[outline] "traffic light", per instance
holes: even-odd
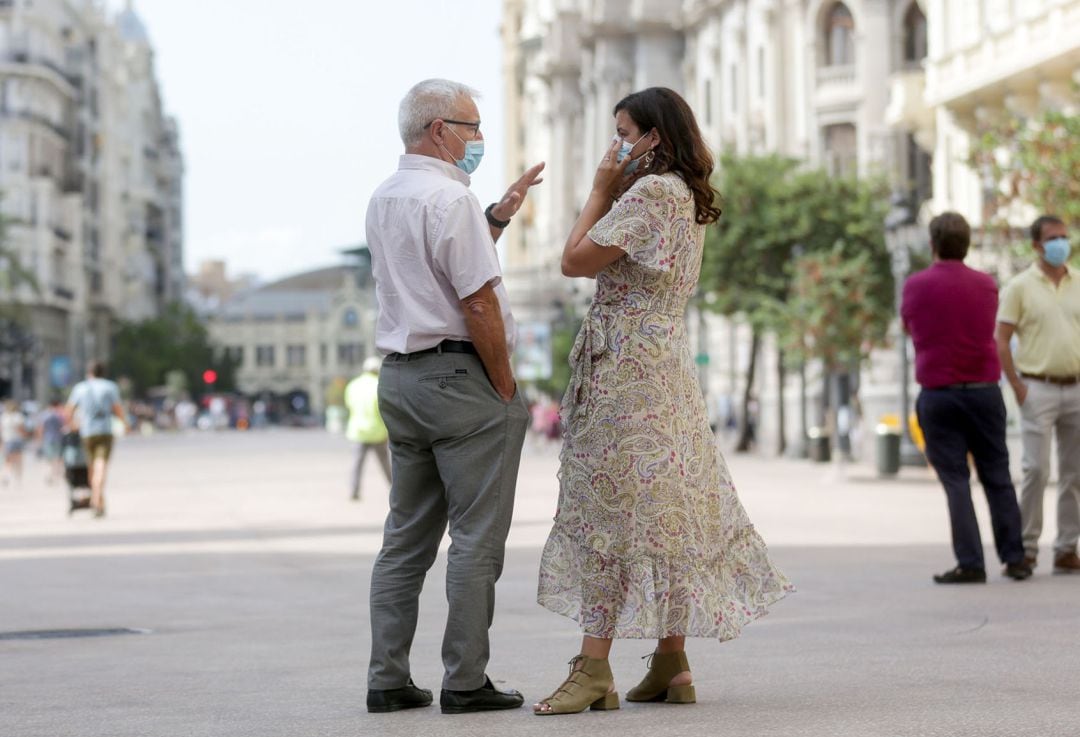
[[[203,372],[202,377],[205,384],[209,386],[214,384],[217,380],[218,376],[216,371],[212,369],[208,369]]]

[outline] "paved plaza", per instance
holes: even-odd
[[[626,704],[616,712],[537,718],[528,710],[445,717],[437,708],[370,716],[363,707],[369,638],[366,590],[386,508],[387,489],[374,463],[366,471],[362,503],[349,502],[346,482],[351,452],[344,440],[315,430],[126,437],[117,446],[105,520],[66,515],[65,489],[43,485],[43,468],[30,463],[23,487],[0,490],[0,737],[408,735],[667,735],[1073,737],[1080,733],[1079,577],[1050,575],[1046,547],[1033,580],[1019,583],[1002,578],[995,563],[987,586],[935,587],[929,576],[952,565],[943,493],[927,470],[906,468],[896,480],[877,480],[870,466],[840,468],[766,457],[728,456],[744,503],[780,565],[799,589],[731,643],[694,640],[687,645],[700,703],[690,706]],[[579,639],[574,625],[535,604],[536,569],[557,496],[555,447],[530,445],[524,456],[505,572],[499,585],[490,674],[524,693],[528,705],[561,682]],[[413,659],[415,681],[437,692],[441,677],[439,649],[445,612],[443,558],[439,558],[425,588]],[[612,661],[620,693],[635,685],[650,644],[624,640],[615,644]],[[27,639],[12,632],[129,627],[137,633],[95,637]],[[982,499],[978,502],[984,534],[989,528]],[[1047,495],[1047,519],[1053,521],[1052,488]]]

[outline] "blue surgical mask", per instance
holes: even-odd
[[[624,140],[617,155],[617,162],[621,162],[630,155],[633,149],[641,139],[641,138],[632,144]],[[630,174],[637,168],[642,157],[638,157],[630,162],[624,171],[624,174]]]
[[[464,158],[454,160],[455,165],[466,173],[471,175],[478,167],[484,154],[484,145],[482,140],[464,141],[452,128],[448,128],[465,146]]]
[[[1071,250],[1070,244],[1067,238],[1063,237],[1059,237],[1048,241],[1043,244],[1044,254],[1044,258],[1048,264],[1055,267],[1059,267],[1066,263],[1069,257]]]

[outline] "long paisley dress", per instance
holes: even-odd
[[[572,379],[561,408],[564,426],[558,509],[541,560],[537,601],[548,609],[576,620],[585,634],[605,638],[657,638],[680,635],[728,640],[737,637],[743,625],[766,613],[767,607],[792,590],[789,581],[772,565],[764,542],[751,524],[739,500],[728,471],[715,446],[686,333],[684,313],[698,281],[706,228],[694,221],[695,208],[690,189],[677,174],[641,177],[588,233],[599,245],[620,247],[628,254],[597,274],[595,296],[571,352]]]

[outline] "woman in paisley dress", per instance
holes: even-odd
[[[558,510],[541,561],[538,595],[540,605],[577,621],[584,634],[580,653],[572,659],[568,680],[533,708],[540,715],[618,708],[619,702],[607,657],[614,638],[657,639],[645,679],[627,694],[627,700],[693,703],[696,698],[684,649],[686,636],[730,640],[792,587],[771,562],[764,542],[749,521],[714,442],[687,337],[684,314],[699,277],[706,225],[717,220],[721,213],[710,180],[714,162],[687,103],[667,88],[650,88],[626,97],[615,106],[616,138],[597,169],[591,193],[563,249],[562,268],[564,275],[596,277],[596,292],[571,353],[572,379],[563,401],[564,442],[560,458]]]

